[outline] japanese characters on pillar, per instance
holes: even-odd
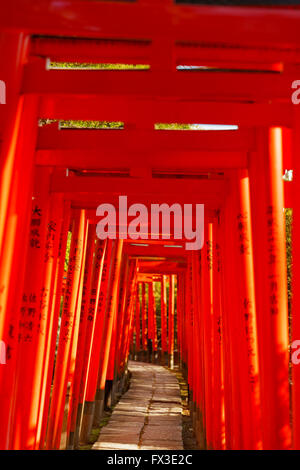
[[[57,333],[61,301],[62,285],[66,253],[68,233],[70,224],[70,204],[68,201],[64,201],[63,208],[63,219],[61,227],[59,242],[57,262],[54,274],[53,299],[51,308],[51,312],[49,332],[49,336],[47,342],[47,348],[45,360],[45,370],[41,394],[41,399],[39,415],[39,421],[37,437],[37,445],[39,441],[39,447],[42,451],[45,445],[45,441],[48,419],[48,414],[51,390],[50,386],[51,386],[53,374],[53,365],[55,360],[55,356]]]
[[[84,389],[87,366],[86,365],[87,359],[85,355],[85,347],[89,301],[91,293],[91,288],[93,268],[93,262],[95,247],[95,229],[93,224],[89,224],[88,229],[87,245],[86,250],[84,276],[83,280],[81,304],[80,310],[79,327],[77,351],[77,356],[74,374],[74,378],[71,396],[69,401],[70,405],[68,428],[69,437],[68,448],[72,447],[75,443],[75,439],[78,439],[78,434],[79,430],[77,426],[78,422],[81,418],[80,414],[82,406],[83,399],[81,399],[81,387]]]
[[[68,268],[66,287],[64,294],[64,299],[59,337],[59,341],[54,374],[53,388],[49,414],[49,422],[47,432],[46,449],[54,448],[59,449],[60,443],[64,407],[67,390],[67,384],[71,355],[72,340],[76,319],[76,314],[80,315],[80,309],[77,308],[77,297],[82,267],[84,242],[86,227],[86,215],[84,210],[75,210],[72,226],[72,235]]]
[[[29,248],[28,239],[28,233],[31,217],[34,174],[34,153],[37,135],[36,121],[39,101],[37,96],[24,96],[18,101],[16,115],[12,117],[12,131],[6,135],[7,139],[1,146],[1,188],[0,267],[0,337],[5,347],[5,362],[8,367],[0,367],[0,405],[2,420],[2,425],[0,431],[0,448],[11,449],[13,445],[11,438],[12,423],[14,402],[12,398],[13,394],[14,380],[18,350],[18,333],[24,281],[26,268],[27,252]]]
[[[43,362],[45,347],[47,319],[49,304],[49,285],[45,284],[45,273],[47,260],[50,226],[52,234],[55,227],[49,217],[50,202],[49,197],[49,186],[51,170],[47,169],[37,169],[36,176],[36,186],[33,193],[32,210],[28,240],[29,246],[27,254],[28,258],[27,267],[24,281],[22,302],[20,310],[20,317],[18,339],[18,354],[16,368],[16,377],[15,432],[12,437],[15,448],[33,449],[35,444],[37,419],[39,406],[39,392],[41,387]],[[28,432],[29,428],[33,431],[30,436]]]
[[[289,449],[291,445],[291,434],[289,416],[289,351],[288,318],[285,232],[284,213],[284,202],[282,168],[282,134],[280,128],[257,129],[257,137],[258,155],[253,154],[250,163],[250,179],[251,201],[253,207],[252,218],[254,250],[254,267],[256,279],[255,288],[257,307],[257,317],[261,390],[263,448],[276,449]],[[259,193],[261,200],[256,199]]]
[[[240,336],[240,354],[244,356],[243,362],[244,366],[241,369],[241,398],[245,412],[243,415],[244,419],[243,425],[244,429],[244,444],[246,449],[262,449],[260,399],[259,365],[257,335],[256,310],[254,278],[253,263],[252,236],[250,198],[248,172],[240,170],[237,173],[237,182],[233,181],[233,185],[237,184],[237,195],[235,192],[233,197],[237,197],[236,213],[237,235],[237,244],[239,291],[239,309],[242,313],[240,328],[242,333]]]

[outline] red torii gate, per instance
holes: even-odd
[[[187,371],[195,429],[200,448],[229,449],[287,449],[300,447],[299,369],[293,364],[292,399],[289,395],[289,348],[284,207],[293,207],[293,239],[298,241],[299,221],[297,201],[298,189],[299,110],[292,102],[292,84],[298,77],[300,9],[185,6],[166,1],[108,2],[73,1],[57,5],[51,0],[41,0],[33,9],[26,0],[15,0],[4,6],[0,19],[0,79],[6,83],[6,105],[0,105],[1,175],[0,249],[0,338],[6,346],[7,363],[0,366],[1,449],[59,449],[68,383],[71,383],[67,433],[69,448],[88,438],[93,422],[99,423],[103,407],[105,382],[118,382],[126,367],[133,330],[139,275],[144,286],[151,275],[177,275],[178,345],[183,368]],[[205,245],[200,252],[188,252],[163,240],[138,247],[124,240],[97,240],[95,210],[100,202],[114,203],[124,193],[132,203],[205,203]],[[38,119],[123,122],[123,129],[58,129],[57,123],[38,127]],[[49,60],[56,62],[147,65],[147,69],[119,70],[49,69]],[[292,340],[300,340],[298,272],[299,243],[293,243],[293,295]],[[160,130],[156,124],[231,124],[239,127],[230,131]],[[284,169],[294,169],[294,183],[282,181]],[[66,244],[70,249],[66,279],[63,285]],[[169,331],[173,332],[171,298]],[[58,330],[59,340],[57,356],[55,350]],[[292,430],[289,417],[292,400]],[[141,337],[145,342],[145,323]]]

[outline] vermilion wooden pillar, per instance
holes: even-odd
[[[70,202],[65,201],[63,209],[63,221],[60,234],[57,265],[55,271],[55,277],[53,289],[53,300],[51,308],[51,316],[52,320],[50,324],[48,339],[45,357],[45,371],[44,380],[41,393],[41,402],[37,440],[40,440],[40,449],[44,450],[46,432],[48,420],[48,414],[50,398],[53,370],[53,366],[55,359],[55,355],[57,335],[58,324],[61,302],[62,285],[66,253],[66,249],[68,234],[70,223]],[[42,408],[42,396],[44,396],[44,411]]]
[[[282,156],[283,174],[285,174],[286,170],[291,171],[291,169],[294,176],[293,165],[293,154],[294,132],[292,128],[282,127],[282,150],[283,154]],[[291,180],[284,180],[284,208],[292,208],[294,204],[293,201],[293,175]],[[295,129],[295,118],[293,122],[293,126]]]
[[[71,398],[70,399],[69,427],[68,444],[68,448],[72,448],[75,444],[75,434],[78,444],[78,424],[77,417],[79,413],[81,420],[82,400],[79,407],[80,384],[82,380],[84,380],[86,368],[85,359],[85,345],[86,337],[88,312],[90,304],[91,288],[93,269],[93,260],[95,253],[95,226],[89,223],[88,232],[86,253],[85,264],[84,277],[81,306],[79,331],[76,363],[75,374]]]
[[[135,329],[135,351],[137,355],[137,357],[140,351],[140,296],[139,283],[137,283],[136,303],[135,312],[135,320],[136,324]]]
[[[81,434],[81,438],[83,442],[87,441],[91,431],[94,417],[94,410],[95,406],[94,399],[94,392],[89,385],[89,379],[91,375],[93,366],[94,358],[90,357],[95,339],[95,335],[99,335],[100,332],[96,331],[95,329],[98,313],[98,304],[102,277],[102,273],[106,244],[106,240],[97,240],[95,247],[92,279],[87,320],[87,326],[84,353],[84,372],[83,377],[86,377],[85,396],[85,400],[83,410]]]
[[[103,351],[103,358],[101,361],[101,367],[99,371],[99,381],[98,388],[104,391],[107,378],[107,373],[112,343],[113,328],[114,326],[117,308],[117,298],[119,281],[121,262],[122,256],[123,240],[113,240],[113,247],[112,261],[109,273],[109,290],[107,294],[106,305],[106,315],[104,327],[104,335],[101,348]]]
[[[123,337],[124,325],[127,312],[126,307],[130,282],[133,266],[129,261],[126,254],[122,259],[122,263],[119,288],[118,315],[117,329],[116,333],[117,337],[116,346],[116,365],[118,369],[117,373],[120,373],[119,367],[121,358],[121,352],[123,341]]]
[[[118,289],[116,305],[114,313],[112,333],[109,355],[108,362],[106,377],[106,381],[108,392],[106,405],[109,407],[115,404],[115,398],[117,379],[117,346],[118,348],[117,341],[118,338],[117,333],[119,320],[118,301],[120,283],[118,278]]]
[[[134,308],[132,305],[131,312],[129,328],[129,334],[127,340],[127,345],[124,360],[124,365],[123,376],[125,377],[127,367],[128,359],[128,358],[132,357],[133,359],[134,355],[134,348],[133,350],[134,344],[135,325],[134,318]],[[135,302],[136,293],[134,293],[133,296],[134,297],[134,301],[132,302]]]
[[[130,261],[129,283],[129,287],[126,302],[125,308],[126,314],[124,324],[123,326],[122,343],[120,347],[119,364],[120,370],[123,374],[126,366],[129,349],[132,330],[133,322],[133,307],[135,300],[136,283],[137,271],[137,259]]]
[[[113,284],[115,291],[115,304],[113,308],[113,321],[111,341],[109,353],[108,358],[107,370],[106,375],[106,380],[111,388],[108,395],[108,403],[115,404],[115,397],[117,377],[116,378],[118,356],[117,358],[117,332],[119,320],[118,301],[119,292],[120,288],[120,278],[122,259],[122,248],[120,251],[120,260],[118,269],[114,278]],[[127,287],[127,281],[126,284]]]
[[[94,342],[91,355],[95,358],[94,366],[95,368],[94,372],[91,368],[91,374],[89,381],[91,392],[93,391],[95,398],[94,424],[98,426],[103,412],[104,398],[104,388],[101,389],[100,381],[102,376],[102,372],[104,353],[104,348],[106,337],[105,323],[106,319],[106,301],[109,288],[109,278],[110,266],[113,262],[113,258],[114,254],[112,250],[113,246],[112,240],[108,239],[107,244],[104,261],[102,273],[101,287],[100,292],[98,306],[97,323],[95,327],[96,331],[99,331],[99,336],[98,340]]]
[[[203,429],[204,390],[203,369],[203,337],[201,311],[201,305],[200,298],[201,300],[200,255],[198,251],[192,251],[192,270],[193,274],[192,279],[193,294],[194,316],[193,341],[194,347],[194,354],[197,359],[193,365],[193,374],[195,378],[194,385],[194,394],[195,406],[193,415],[194,427],[197,440],[200,449],[205,448]],[[179,319],[180,310],[178,310],[179,303],[179,290],[177,290],[178,299],[177,306],[177,315]]]
[[[100,352],[102,336],[105,332],[103,331],[104,319],[103,311],[102,307],[104,299],[105,285],[107,286],[108,267],[107,263],[107,259],[109,259],[111,251],[111,241],[107,240],[102,242],[100,252],[98,249],[98,258],[100,253],[101,255],[99,277],[99,282],[96,306],[97,310],[94,321],[92,339],[89,352],[87,377],[86,382],[85,398],[86,402],[90,402],[93,403],[92,410],[92,415],[94,416],[96,387],[97,381],[100,357]],[[88,426],[92,427],[92,421]]]
[[[255,268],[258,328],[258,339],[259,343],[262,399],[263,449],[288,449],[291,445],[291,436],[289,416],[290,405],[289,400],[289,353],[287,291],[285,227],[283,210],[284,204],[282,170],[282,141],[280,128],[257,129],[257,154],[252,154],[250,162],[250,175],[251,201],[253,208],[254,260]]]
[[[216,261],[214,267],[216,276],[218,277],[219,314],[215,318],[215,327],[216,341],[220,341],[220,375],[221,397],[221,448],[224,449],[230,448],[231,428],[230,403],[231,394],[230,385],[231,387],[229,353],[230,353],[228,345],[227,328],[225,328],[225,322],[226,308],[224,296],[224,280],[223,275],[224,265],[224,244],[225,228],[222,219],[222,215],[224,212],[224,208],[222,208],[217,217],[214,225],[215,255],[215,259]]]
[[[198,362],[199,358],[198,349],[198,328],[197,321],[198,309],[198,305],[196,299],[196,288],[195,283],[197,270],[194,257],[195,253],[191,252],[190,256],[191,284],[191,302],[193,306],[193,328],[191,329],[192,347],[192,355],[194,359],[192,363],[192,374],[193,393],[192,416],[193,426],[195,430],[197,426],[198,385]]]
[[[144,282],[142,284],[142,347],[144,351],[147,349],[147,333],[146,328],[147,330],[146,323],[147,318],[146,301],[146,286]]]
[[[11,399],[17,349],[19,316],[22,292],[20,288],[23,284],[27,246],[24,242],[28,235],[32,198],[33,182],[33,165],[34,153],[37,131],[37,120],[38,98],[31,96],[26,96],[20,105],[19,116],[22,127],[16,126],[15,133],[15,143],[11,142],[11,146],[8,151],[14,160],[14,175],[12,183],[7,191],[9,191],[4,227],[0,260],[0,276],[1,280],[0,299],[0,334],[1,340],[5,342],[7,354],[7,367],[1,367],[0,374],[0,408],[2,419],[2,424],[0,432],[0,448],[5,449],[9,447],[10,433],[11,406],[13,403]]]
[[[153,281],[152,286],[153,305],[153,327],[154,333],[153,346],[153,350],[156,351],[157,351],[158,345],[158,341],[157,322],[156,304],[155,295],[155,284]]]
[[[161,341],[162,355],[164,362],[165,360],[165,356],[168,350],[167,335],[167,299],[166,282],[166,278],[163,274],[161,282]]]
[[[68,448],[68,443],[73,400],[72,398],[74,390],[75,369],[79,335],[82,301],[84,284],[85,272],[85,264],[87,251],[88,231],[88,220],[84,229],[84,235],[83,252],[80,267],[80,275],[77,293],[76,308],[74,317],[75,319],[72,334],[72,344],[70,350],[70,354],[67,381],[69,388],[67,391],[67,396],[66,401],[68,408],[66,413],[64,413],[64,422],[62,425],[62,431],[64,435],[57,439],[57,445],[62,449]]]
[[[185,274],[181,273],[179,277],[180,277],[179,285],[178,287],[180,294],[180,308],[181,312],[180,329],[180,349],[181,365],[183,369],[183,373],[185,370],[186,358],[185,351],[186,347],[185,336],[185,320],[186,316],[185,301]]]
[[[169,366],[172,370],[174,367],[174,328],[175,306],[175,275],[171,275],[170,277],[169,288],[169,314],[168,337],[168,346],[169,362]]]
[[[62,449],[66,449],[68,445],[68,436],[70,428],[70,415],[72,410],[71,406],[71,402],[74,389],[74,378],[79,332],[81,313],[82,299],[84,283],[85,265],[87,249],[88,229],[89,223],[87,219],[84,228],[84,234],[82,252],[82,256],[80,262],[80,273],[77,291],[76,305],[74,314],[74,318],[72,331],[72,335],[67,376],[67,390],[65,402],[65,409],[61,419],[61,429],[57,436],[55,444],[56,447]]]
[[[223,427],[222,442],[225,450],[232,448],[231,442],[232,432],[231,422],[232,414],[232,408],[231,404],[232,394],[232,383],[230,369],[230,361],[231,351],[229,339],[228,323],[228,304],[226,296],[224,269],[226,245],[225,242],[226,233],[225,235],[226,225],[224,221],[225,217],[225,207],[223,206],[218,215],[218,222],[216,226],[216,242],[219,247],[218,260],[218,264],[220,288],[221,316],[221,323],[220,327],[221,337],[221,360],[222,368],[221,373],[223,389],[223,404],[222,423]]]
[[[48,291],[44,281],[47,227],[49,220],[49,188],[51,171],[47,168],[39,168],[35,174],[35,186],[33,194],[32,211],[29,234],[27,234],[26,241],[28,245],[28,250],[25,276],[20,313],[20,317],[18,341],[18,355],[15,373],[15,395],[14,430],[12,438],[12,445],[14,449],[34,449],[36,436],[36,429],[38,414],[43,362],[45,350],[45,343],[48,309]]]
[[[119,380],[124,371],[125,363],[125,357],[127,346],[127,340],[130,333],[129,331],[131,319],[131,310],[135,278],[136,270],[136,260],[130,260],[129,262],[128,279],[126,287],[126,292],[124,308],[124,314],[122,326],[122,330],[119,334],[119,338],[118,349],[116,357],[116,365],[118,373],[118,378]]]
[[[205,392],[206,376],[206,361],[205,338],[205,328],[206,324],[205,322],[206,300],[207,292],[206,294],[207,281],[206,277],[207,273],[205,246],[206,238],[199,257],[199,269],[200,271],[198,293],[198,308],[199,316],[198,314],[199,328],[199,361],[201,361],[201,365],[199,381],[200,381],[199,392],[201,395],[199,398],[199,412],[198,435],[198,443],[201,449],[206,449],[207,444],[206,439],[206,396]]]
[[[220,248],[218,236],[218,218],[215,218],[213,222],[213,302],[214,306],[212,322],[213,350],[214,354],[213,359],[213,381],[214,391],[213,414],[213,426],[214,430],[213,435],[213,449],[220,450],[224,449],[224,394],[222,350],[222,314],[221,291],[220,266]]]
[[[178,348],[180,356],[180,363],[181,365],[184,360],[184,320],[185,316],[184,301],[185,303],[184,294],[184,273],[180,273],[177,278],[177,294],[178,298],[177,302],[178,316]]]
[[[20,32],[7,32],[1,31],[0,34],[0,79],[4,82],[5,90],[4,103],[1,97],[0,112],[0,139],[1,143],[0,154],[0,252],[9,209],[9,202],[13,194],[12,190],[13,182],[21,162],[16,151],[18,139],[22,124],[22,114],[26,105],[27,99],[20,95],[21,80],[24,66],[28,59],[28,53],[30,40],[30,36]],[[36,121],[27,124],[31,125],[36,124]],[[28,182],[24,180],[24,185]]]
[[[152,342],[152,346],[153,345],[154,337],[154,311],[153,300],[154,302],[153,293],[153,283],[149,282],[151,283],[147,283],[148,287],[148,340],[149,338]]]
[[[228,193],[226,198],[222,223],[223,231],[223,248],[224,246],[222,261],[223,268],[222,277],[224,296],[223,325],[224,335],[224,369],[225,373],[224,378],[225,402],[226,444],[226,449],[243,449],[242,415],[240,388],[239,362],[237,359],[239,356],[239,339],[236,333],[237,329],[235,318],[239,317],[237,304],[238,292],[237,282],[232,283],[232,279],[236,280],[237,272],[237,258],[234,254],[236,249],[236,240],[233,229],[236,213],[232,199],[232,195],[228,187]]]
[[[185,307],[186,311],[186,319],[185,330],[186,334],[187,356],[186,360],[188,377],[189,393],[189,397],[192,404],[194,400],[193,393],[193,360],[195,360],[193,352],[193,336],[194,314],[193,307],[192,284],[192,272],[191,255],[189,255],[188,260],[186,274],[186,297],[185,295],[186,303]]]
[[[299,312],[300,304],[300,241],[300,212],[299,207],[300,185],[300,162],[299,158],[300,140],[300,111],[299,106],[294,106],[293,141],[293,190],[292,194],[293,198],[292,202],[293,214],[292,249],[293,262],[292,283],[292,291],[293,295],[292,300],[292,353],[297,357],[292,357],[293,385],[292,391],[293,403],[293,448],[299,450],[300,448],[300,364],[298,363],[299,355],[297,352],[299,350],[300,332],[300,316]]]
[[[117,308],[115,309],[113,320],[112,334],[110,348],[108,358],[108,362],[106,374],[106,391],[107,391],[105,403],[106,406],[109,407],[113,406],[115,403],[115,390],[116,378],[115,374],[116,350],[116,336],[118,313]]]
[[[153,352],[156,351],[157,336],[156,329],[156,320],[155,303],[154,290],[153,292],[154,287],[154,283],[153,282],[149,282],[148,284],[147,282],[148,288],[148,339],[150,339],[152,343],[152,353],[150,358],[149,358],[151,362],[153,362],[154,358]]]
[[[177,275],[177,342],[178,360],[180,368],[181,366],[181,355],[182,357],[181,350],[181,345],[182,341],[181,338],[182,318],[182,292],[180,283],[181,281],[181,274]]]
[[[42,367],[42,375],[41,382],[39,386],[40,392],[37,429],[35,445],[35,449],[39,449],[43,443],[43,421],[48,414],[47,399],[46,401],[47,394],[46,387],[50,361],[50,347],[52,336],[53,326],[54,320],[53,297],[56,279],[56,270],[58,262],[58,258],[61,232],[63,225],[64,205],[63,194],[52,194],[50,200],[50,206],[49,217],[46,236],[46,246],[44,262],[45,266],[44,279],[43,283],[46,296],[41,307],[41,314],[45,316],[45,334],[43,337],[44,342],[43,346]]]
[[[197,406],[193,409],[194,421],[194,426],[196,430],[198,443],[201,449],[206,447],[217,449],[222,448],[221,436],[222,432],[222,394],[220,336],[220,304],[219,300],[220,290],[218,275],[218,264],[216,240],[216,220],[207,220],[205,226],[205,243],[200,255],[196,253],[192,254],[193,268],[192,272],[194,321],[193,325],[193,348],[195,360],[193,364],[193,397]]]
[[[206,221],[205,226],[205,245],[203,248],[203,254],[204,256],[202,282],[203,310],[204,340],[203,344],[204,350],[204,374],[205,406],[204,417],[206,441],[208,450],[213,448],[213,400],[212,366],[213,356],[213,332],[212,327],[214,307],[213,302],[213,223],[210,221]]]
[[[127,365],[128,359],[130,352],[130,345],[131,347],[133,341],[134,325],[134,306],[136,302],[137,290],[137,273],[136,271],[133,287],[132,299],[130,309],[131,313],[129,327],[129,333],[127,341],[127,346],[125,350],[125,356],[123,360],[124,360],[125,367],[127,368]]]
[[[47,449],[58,448],[60,439],[63,414],[67,388],[67,383],[74,324],[76,319],[75,315],[77,304],[77,297],[81,272],[81,265],[83,257],[83,253],[86,223],[85,218],[85,210],[76,211],[75,219],[73,224],[69,263],[63,309],[61,319],[61,324],[58,349],[54,377],[53,388],[50,407],[49,420],[46,445]]]
[[[261,422],[261,410],[258,349],[257,334],[256,305],[254,277],[252,239],[251,212],[248,171],[246,170],[239,170],[232,181],[233,189],[233,202],[235,210],[236,244],[238,292],[238,315],[236,318],[236,326],[242,332],[239,336],[239,342],[240,358],[244,358],[240,361],[241,396],[243,431],[243,449],[262,449]]]
[[[195,352],[196,348],[195,339],[195,319],[196,311],[195,298],[193,294],[193,279],[194,271],[193,273],[192,253],[190,252],[187,257],[186,282],[186,289],[187,293],[186,298],[186,309],[187,313],[186,318],[186,330],[187,352],[187,377],[189,389],[189,397],[190,413],[192,417],[193,426],[195,426],[196,406],[196,392],[195,367],[196,356]]]

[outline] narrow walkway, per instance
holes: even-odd
[[[130,387],[115,407],[109,422],[102,430],[98,440],[93,446],[93,450],[101,449],[126,450],[134,449],[149,450],[183,450],[182,433],[181,400],[178,382],[175,376],[161,366],[131,361],[128,366],[132,374]]]

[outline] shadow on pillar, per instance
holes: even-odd
[[[200,450],[207,450],[207,445],[205,432],[203,424],[203,416],[193,397],[193,393],[189,388],[189,406],[191,419],[195,437],[196,439],[197,445]]]
[[[65,450],[67,447],[67,433],[68,413],[69,409],[70,389],[70,383],[69,381],[67,388],[64,411],[63,421],[62,428],[60,444],[60,450]]]
[[[97,428],[100,424],[104,409],[105,389],[97,389],[95,397],[95,408],[93,424]]]
[[[83,411],[82,422],[80,438],[80,442],[84,443],[88,442],[92,428],[93,424],[95,407],[95,402],[85,401]]]

